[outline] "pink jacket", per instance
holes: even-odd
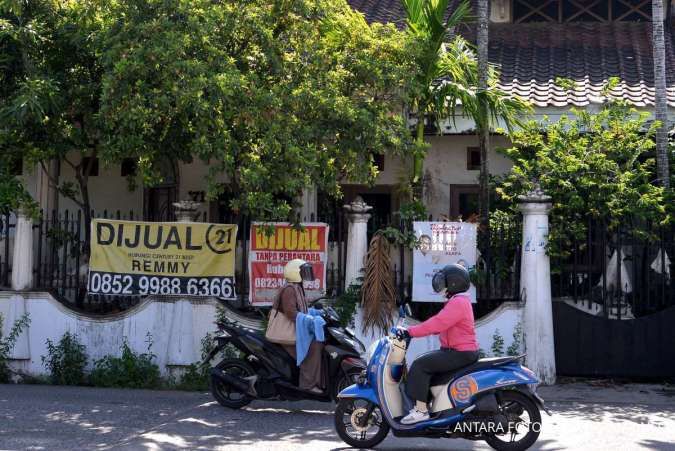
[[[409,327],[408,331],[412,337],[422,337],[430,335],[439,335],[441,347],[446,348],[451,348],[458,351],[478,351],[478,344],[476,339],[473,312],[470,298],[464,294],[457,294],[450,299],[439,313],[418,325]]]

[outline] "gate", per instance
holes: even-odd
[[[557,371],[559,375],[591,377],[626,377],[644,379],[660,379],[675,378],[675,335],[672,330],[675,319],[675,270],[672,259],[675,254],[674,228],[670,226],[665,228],[630,220],[623,221],[618,228],[610,228],[605,221],[588,220],[585,239],[573,242],[569,258],[552,259],[553,316]]]

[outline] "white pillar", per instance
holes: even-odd
[[[549,385],[555,383],[556,373],[553,329],[550,266],[550,260],[546,250],[548,238],[548,213],[551,208],[551,199],[538,188],[524,196],[519,196],[519,208],[523,215],[523,233],[520,283],[522,300],[524,304],[523,324],[526,359],[526,365],[537,374],[542,383]]]
[[[17,212],[16,231],[14,241],[12,267],[11,286],[13,290],[20,291],[31,290],[33,283],[33,241],[32,220],[26,212],[21,210]]]
[[[373,208],[367,205],[360,196],[357,196],[353,202],[343,207],[347,214],[348,222],[348,231],[346,257],[345,282],[345,290],[361,276],[361,271],[364,266],[368,246],[367,237],[367,222],[371,216],[368,212]]]

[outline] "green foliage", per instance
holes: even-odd
[[[78,189],[72,184],[62,184],[56,180],[56,174],[47,173],[60,192],[84,209],[86,216],[89,212],[87,185],[88,169],[82,165],[82,156],[97,156],[102,137],[99,112],[102,73],[100,63],[99,38],[104,26],[101,3],[96,1],[56,2],[49,0],[28,0],[20,2],[0,2],[0,65],[3,75],[0,79],[0,153],[4,162],[24,160],[26,168],[40,163],[46,171],[49,160],[56,159],[72,167],[78,178]],[[13,209],[19,207],[34,209],[35,204],[23,187],[19,178],[0,170],[0,208]]]
[[[454,34],[454,29],[467,19],[470,8],[466,0],[460,3],[450,16],[446,16],[449,0],[402,0],[406,15],[407,48],[413,59],[414,71],[409,97],[411,112],[417,116],[416,145],[412,150],[412,173],[410,183],[413,188],[413,198],[417,197],[415,186],[420,184],[422,173],[422,165],[426,149],[424,145],[424,119],[439,120],[447,118],[454,119],[460,105],[462,116],[473,119],[478,129],[489,130],[500,118],[509,129],[519,123],[519,115],[529,110],[528,105],[520,99],[508,96],[497,87],[498,74],[492,66],[488,75],[488,90],[478,90],[478,71],[476,53],[460,35]]]
[[[94,386],[103,387],[136,388],[159,388],[161,385],[159,367],[154,363],[155,355],[151,352],[152,342],[148,333],[148,341],[147,352],[139,354],[133,351],[129,346],[128,342],[125,338],[122,344],[120,357],[109,355],[95,361],[93,370],[90,375],[90,381]]]
[[[372,183],[377,175],[372,156],[386,152],[403,152],[409,144],[409,134],[402,113],[402,97],[409,79],[404,40],[394,25],[367,24],[362,15],[353,11],[344,0],[239,1],[125,0],[115,3],[109,14],[118,19],[106,34],[103,49],[104,74],[101,117],[107,126],[105,158],[113,162],[132,154],[139,163],[139,173],[146,184],[158,182],[160,163],[168,158],[189,161],[196,157],[208,163],[209,171],[207,196],[212,199],[226,188],[221,181],[227,179],[234,197],[230,206],[236,211],[245,211],[260,220],[293,219],[293,209],[302,190],[312,185],[333,196],[340,196],[340,181],[346,179],[361,183]]]
[[[517,356],[521,354],[522,345],[523,341],[523,332],[521,323],[519,322],[514,329],[512,337],[513,337],[513,341],[508,347],[506,352],[508,356]]]
[[[6,383],[10,381],[10,371],[8,363],[9,355],[22,331],[30,324],[30,319],[28,314],[24,314],[22,317],[15,321],[8,335],[4,336],[2,329],[3,319],[1,314],[0,317],[0,383]]]
[[[344,328],[352,324],[356,309],[361,300],[361,283],[356,284],[352,284],[341,294],[337,297],[334,305],[333,306],[340,319],[340,323]]]
[[[67,331],[55,345],[49,338],[46,342],[47,348],[47,356],[42,356],[42,361],[50,374],[50,380],[52,384],[65,385],[79,385],[83,383],[85,379],[85,369],[87,361],[86,347],[80,343],[78,336]]]
[[[660,225],[672,221],[672,207],[663,188],[654,185],[655,162],[653,157],[655,124],[648,123],[649,113],[639,113],[624,102],[609,100],[597,114],[573,109],[571,117],[565,116],[557,122],[530,122],[512,135],[513,147],[501,151],[513,161],[513,167],[509,174],[497,183],[496,191],[501,200],[511,204],[503,210],[506,215],[516,216],[516,198],[539,186],[552,200],[551,221],[548,250],[549,256],[568,256],[575,239],[583,242],[588,218],[606,218],[610,229],[615,229],[629,217],[635,218],[632,233],[641,233],[641,227],[649,221]]]
[[[395,215],[399,221],[399,227],[395,226],[389,226],[380,231],[388,240],[399,245],[413,250],[419,246],[419,241],[413,228],[413,222],[427,220],[428,214],[426,207],[422,201],[418,200],[412,200],[401,205],[400,209]]]
[[[496,357],[500,357],[504,355],[504,338],[500,334],[498,329],[496,329],[493,335],[493,341],[491,349],[492,356]]]
[[[487,355],[485,351],[481,348],[479,348],[478,351],[479,359],[481,359],[487,357]]]

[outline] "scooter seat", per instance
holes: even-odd
[[[432,376],[430,386],[435,386],[447,384],[451,380],[473,372],[492,368],[519,360],[523,356],[512,356],[508,357],[483,358],[468,366],[459,369],[453,372],[445,373],[437,373]]]

